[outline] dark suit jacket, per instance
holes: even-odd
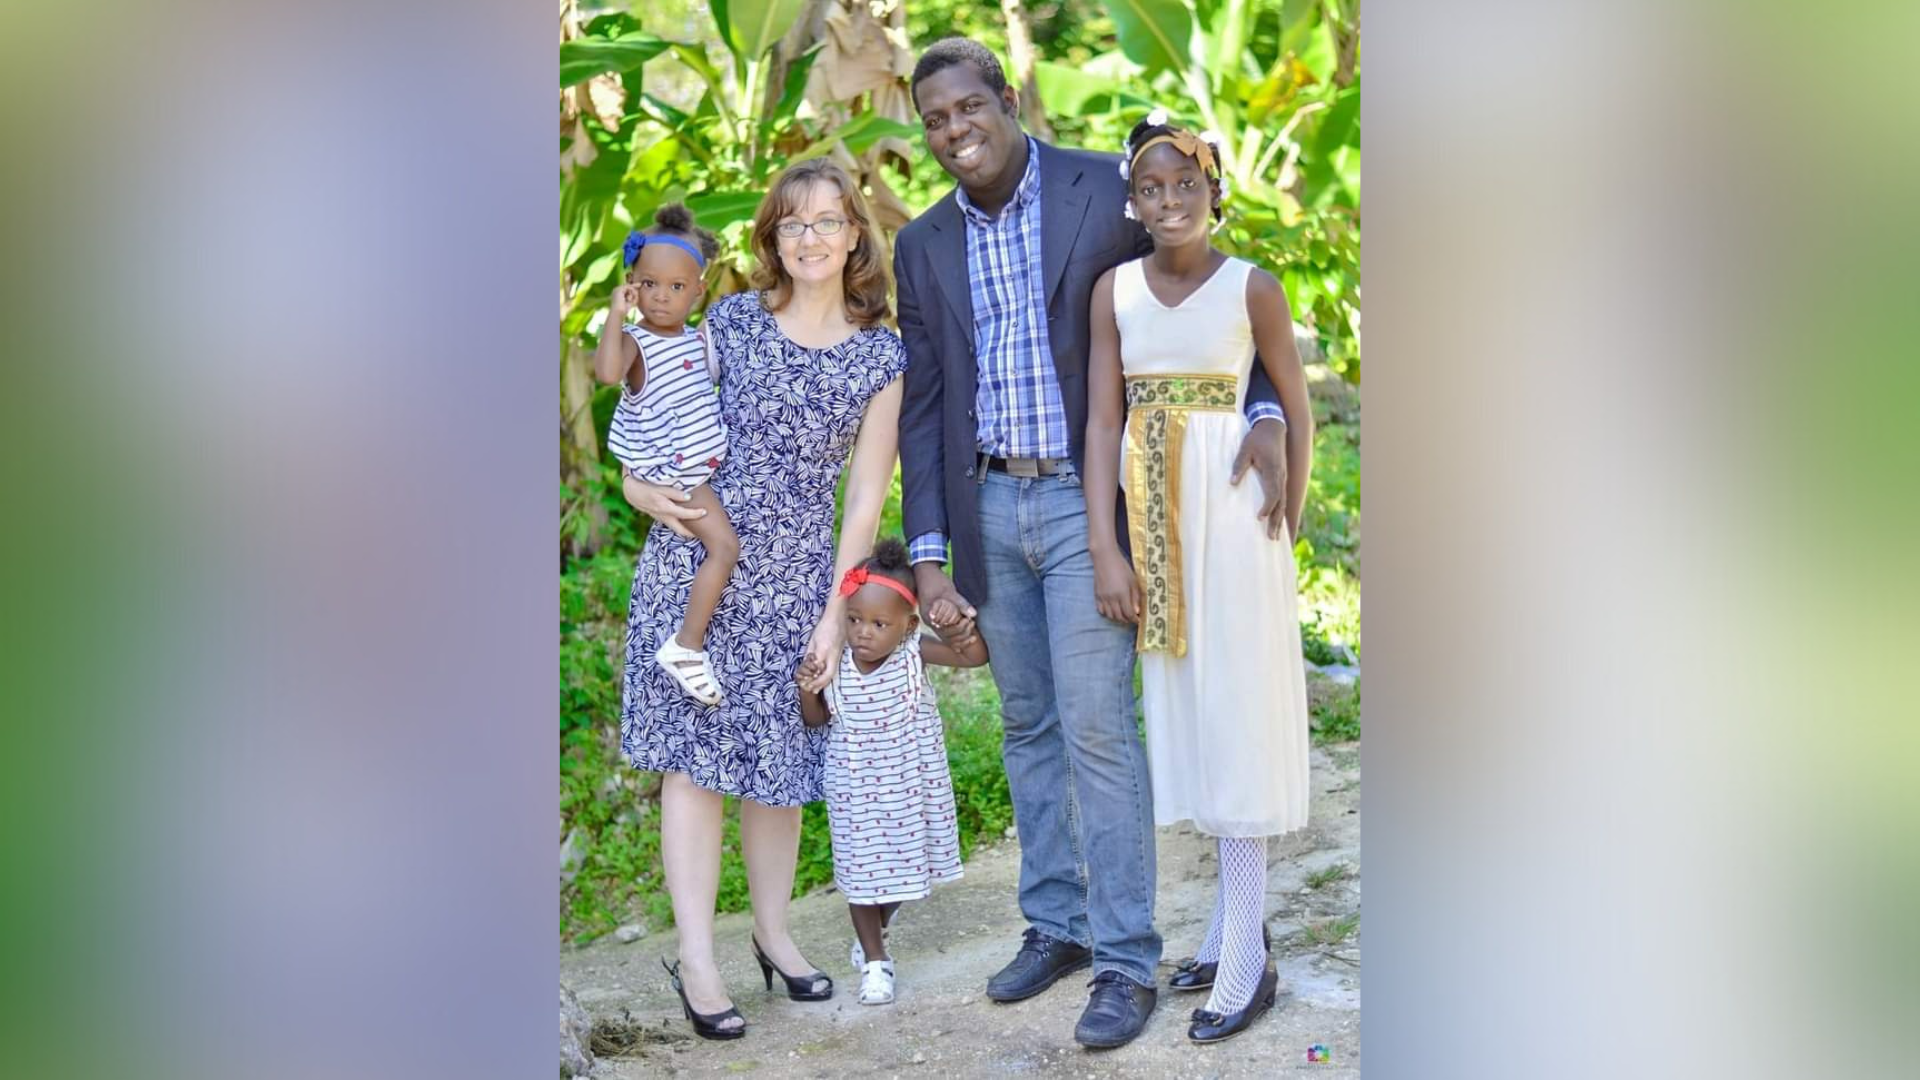
[[[977,379],[965,222],[952,191],[899,232],[894,252],[900,328],[908,356],[899,437],[903,487],[903,527],[909,540],[931,530],[945,531],[951,541],[953,578],[960,593],[975,604],[985,599],[986,591],[977,509],[975,400]],[[1087,376],[1091,289],[1102,273],[1153,249],[1144,228],[1124,216],[1126,188],[1118,172],[1119,155],[1053,147],[1037,141],[1041,179],[1041,256],[1050,346],[1064,404],[1073,464],[1082,474],[1088,409]],[[1250,400],[1278,400],[1256,357]],[[1128,548],[1123,499],[1115,490],[1121,549]]]

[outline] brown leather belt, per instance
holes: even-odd
[[[1071,460],[1066,458],[1008,458],[983,456],[985,468],[1018,477],[1029,477],[1052,476],[1071,468]]]

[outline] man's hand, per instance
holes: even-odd
[[[1287,477],[1285,442],[1286,425],[1282,421],[1269,417],[1255,423],[1246,436],[1235,459],[1230,481],[1237,486],[1250,466],[1257,470],[1264,495],[1263,504],[1256,518],[1262,522],[1269,539],[1277,540],[1282,537],[1285,524],[1286,481]]]
[[[951,597],[944,596],[927,606],[926,621],[948,645],[958,650],[969,648],[977,635],[975,621],[961,613],[961,608],[955,601],[959,595],[956,591]]]
[[[649,484],[623,473],[622,495],[630,505],[657,521],[661,521],[682,537],[693,538],[693,533],[681,522],[705,517],[707,510],[681,505],[691,500],[692,494],[673,488]]]
[[[957,590],[937,562],[927,561],[916,564],[913,568],[923,615],[929,625],[950,645],[960,649],[969,644],[976,633],[975,622],[977,611]]]

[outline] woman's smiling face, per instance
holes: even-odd
[[[839,188],[831,181],[817,180],[808,186],[803,196],[788,214],[782,216],[776,225],[776,241],[783,268],[792,281],[817,283],[836,279],[844,272],[850,251],[859,241],[859,229],[852,222]],[[796,225],[803,226],[795,237],[780,235],[780,229]]]

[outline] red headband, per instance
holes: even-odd
[[[868,567],[857,567],[848,571],[843,577],[838,590],[841,596],[850,596],[864,584],[878,584],[891,589],[907,600],[910,606],[917,606],[917,600],[911,589],[890,577],[884,575],[871,573]]]

